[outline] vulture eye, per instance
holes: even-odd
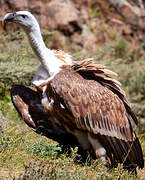
[[[26,15],[22,15],[23,19],[27,18],[26,17]]]

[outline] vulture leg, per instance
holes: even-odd
[[[90,133],[88,133],[88,139],[92,146],[96,157],[98,159],[99,157],[102,161],[106,161],[106,151],[104,147],[102,145],[96,138],[96,136]]]

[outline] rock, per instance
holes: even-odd
[[[123,34],[127,36],[127,35],[131,35],[132,31],[130,26],[128,25],[129,26],[126,25],[123,29]]]
[[[46,13],[46,6],[43,1],[31,1],[30,5],[29,3],[29,8],[28,10],[34,14],[39,23],[41,27],[46,27],[48,23],[48,19]]]
[[[60,31],[64,34],[68,36],[69,36],[76,32],[80,32],[81,34],[82,27],[82,23],[80,17],[80,11],[77,10],[74,5],[70,0],[54,0],[47,4],[47,10],[48,24],[50,29],[56,30],[56,29]]]
[[[72,36],[72,40],[74,43],[79,45],[83,47],[84,49],[84,54],[89,52],[94,53],[92,52],[96,52],[96,39],[95,35],[91,32],[86,24],[84,24],[82,28],[82,33],[81,35],[77,33],[76,33]]]
[[[28,10],[29,5],[28,4],[28,0],[23,1],[25,0],[19,0],[19,4],[17,0],[12,0],[14,1],[10,0],[7,0],[5,1],[8,6],[8,8],[13,10],[14,11],[21,10],[25,10],[23,9]]]

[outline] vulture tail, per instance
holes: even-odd
[[[100,141],[104,146],[107,151],[107,154],[111,161],[112,166],[116,166],[116,164],[121,163],[123,163],[123,168],[126,169],[131,172],[136,173],[136,169],[137,167],[142,169],[144,167],[144,163],[143,154],[140,143],[137,137],[136,137],[134,141],[130,142],[131,141],[126,141],[118,139],[114,137],[113,137],[98,135],[98,137]]]

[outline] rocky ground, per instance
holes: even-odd
[[[6,12],[21,10],[29,10],[35,15],[39,22],[42,28],[45,28],[50,31],[55,31],[55,36],[51,40],[53,41],[50,47],[59,49],[61,48],[74,50],[70,46],[66,48],[67,41],[71,41],[71,46],[76,46],[79,48],[84,48],[86,52],[95,53],[98,46],[102,45],[110,39],[114,31],[117,31],[121,37],[129,42],[129,46],[135,46],[139,43],[144,41],[144,34],[145,28],[144,17],[145,19],[144,5],[142,1],[118,0],[113,1],[111,0],[93,0],[95,1],[87,0],[80,1],[72,0],[23,0],[16,1],[14,0],[0,0],[0,17],[2,18]],[[11,25],[7,28],[11,30]]]

